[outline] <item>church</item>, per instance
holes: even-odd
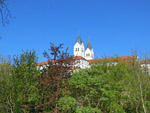
[[[127,62],[132,59],[136,59],[134,60],[138,61],[138,56],[136,55],[125,56],[117,57],[106,58],[94,59],[94,51],[91,44],[90,40],[89,40],[87,45],[86,48],[85,50],[85,48],[81,38],[80,34],[78,34],[75,44],[73,50],[74,48],[74,58],[79,62],[75,65],[73,66],[75,67],[79,67],[81,69],[90,68],[90,65],[99,63],[108,62],[112,62],[110,63],[116,65],[118,61],[119,62],[125,62],[123,61]]]
[[[106,58],[94,59],[94,51],[91,44],[90,40],[89,40],[87,45],[86,48],[85,50],[85,48],[81,38],[80,34],[78,34],[75,44],[73,48],[73,53],[74,51],[73,57],[74,55],[73,59],[76,60],[73,62],[75,62],[72,66],[73,68],[71,69],[80,69],[78,68],[83,69],[90,68],[92,64],[101,63],[106,62],[104,61],[109,62],[110,62],[116,65],[118,61],[119,62],[124,62],[124,61],[126,62],[130,60],[131,59],[136,59],[134,60],[138,61],[138,56],[136,55],[126,56],[116,57]],[[37,64],[41,71],[47,64],[48,66],[48,61],[44,62],[41,62]]]
[[[90,42],[90,39],[87,45],[86,50],[84,46],[84,45],[80,36],[80,35],[79,33],[76,41],[76,42],[74,46],[74,56],[81,56],[87,60],[91,60],[94,59],[94,52],[92,46]]]

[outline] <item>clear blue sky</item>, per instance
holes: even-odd
[[[63,43],[65,44],[64,48],[69,47],[69,53],[73,55],[73,49],[79,30],[83,43],[86,48],[89,38],[92,44],[95,54],[95,58],[103,56],[101,55],[111,56],[115,53],[118,53],[119,56],[131,55],[131,48],[137,48],[144,52],[150,52],[150,0],[9,0],[8,5],[10,9],[12,14],[15,18],[10,20],[10,24],[5,27],[1,27],[0,31],[0,35],[3,37],[0,41],[0,55],[6,56],[9,55],[16,55],[20,54],[22,49],[24,50],[28,49],[29,50],[35,49],[39,58],[39,62],[46,61],[42,54],[45,49],[46,51],[49,47],[49,42],[52,42],[56,45]]]

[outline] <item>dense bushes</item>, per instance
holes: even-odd
[[[71,57],[64,52],[60,51],[62,44],[59,48],[51,44],[51,49],[53,50],[52,55],[55,55],[55,58],[62,59],[60,60],[55,59],[56,63],[63,64],[61,65],[54,65],[49,59],[49,66],[41,72],[37,68],[36,63],[37,59],[35,51],[25,51],[20,55],[13,58],[13,64],[4,63],[0,64],[0,113],[10,113],[28,112],[32,113],[45,112],[75,113],[73,112],[80,113],[133,113],[150,112],[150,76],[142,73],[139,63],[135,61],[125,62],[121,62],[116,65],[111,64],[111,62],[106,62],[91,66],[91,68],[89,69],[80,70],[71,76],[70,77],[70,73],[67,73],[68,68],[65,67],[64,64],[68,65],[68,64],[72,63]],[[48,53],[43,53],[46,55]]]
[[[146,75],[142,73],[140,68],[138,62],[131,63],[130,65],[124,62],[120,63],[116,64],[118,65],[113,65],[110,63],[103,63],[93,66],[89,69],[81,70],[78,72],[74,73],[70,80],[69,81],[69,93],[65,95],[71,96],[76,99],[77,103],[76,104],[76,111],[79,111],[79,109],[84,113],[84,110],[93,110],[99,110],[105,113],[105,112],[114,113],[135,112],[144,112],[149,111],[150,107],[148,106],[150,95],[149,96],[150,80],[150,76]]]

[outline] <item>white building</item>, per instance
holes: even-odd
[[[94,52],[90,42],[89,40],[85,53],[85,59],[90,60],[94,59]]]
[[[136,59],[134,60],[138,61],[138,56],[136,55],[126,56],[116,57],[108,58],[94,59],[94,51],[90,42],[90,40],[87,45],[86,50],[84,50],[84,45],[80,36],[80,34],[78,34],[77,39],[76,41],[73,50],[74,48],[74,55],[73,59],[74,63],[70,66],[72,70],[78,69],[76,70],[81,69],[90,68],[90,64],[91,65],[95,64],[94,65],[98,63],[108,62],[109,64],[109,62],[114,65],[117,65],[118,62],[127,62],[133,59]],[[48,64],[48,62],[43,62],[36,64],[38,65],[38,69],[43,70]],[[149,64],[144,64],[144,63],[140,66],[142,67],[146,67],[148,66],[149,71],[147,72],[150,72],[150,62],[149,60]]]
[[[144,59],[140,62],[141,64],[141,68],[142,68],[144,73],[146,74],[150,74],[150,59]]]
[[[84,59],[84,45],[81,39],[80,34],[79,34],[77,38],[76,42],[74,46],[74,56],[82,56]]]
[[[84,45],[80,36],[80,33],[77,38],[76,42],[74,46],[74,56],[81,56],[87,60],[92,60],[94,57],[94,52],[91,44],[89,40],[88,44],[86,48],[86,52],[84,49]]]
[[[81,56],[77,56],[73,58],[75,59],[75,61],[73,65],[74,68],[79,69],[77,68],[82,69],[90,68],[89,61],[84,58]]]
[[[76,56],[72,58],[73,62],[73,65],[69,66],[70,68],[68,69],[72,70],[79,69],[83,69],[90,68],[89,61],[84,58],[81,56]],[[47,68],[48,65],[49,67],[49,62],[47,61],[45,62],[43,62],[37,63],[37,69],[42,70]],[[52,65],[54,62],[55,65],[59,65],[59,60],[58,62],[56,61],[51,61]],[[61,64],[62,66],[64,65],[62,64]],[[64,67],[66,65],[65,63]],[[67,61],[67,58],[66,59]]]

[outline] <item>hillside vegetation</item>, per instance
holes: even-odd
[[[67,65],[71,64],[73,61],[71,56],[65,51],[61,51],[62,47],[62,43],[58,47],[51,44],[50,47],[50,56],[45,50],[44,56],[48,58],[49,65],[41,71],[37,69],[37,57],[35,51],[23,51],[23,53],[13,58],[13,63],[4,63],[0,64],[0,113],[41,113],[92,113],[150,113],[150,76],[142,72],[141,68],[138,62],[132,59],[128,62],[120,62],[116,65],[110,62],[102,62],[92,65],[90,69],[79,70],[72,74],[67,72],[68,68]],[[54,65],[51,61],[52,59],[61,65]]]

